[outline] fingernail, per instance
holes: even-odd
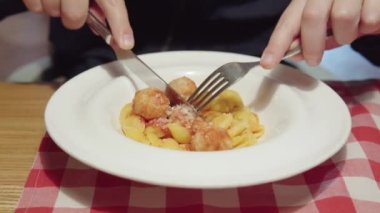
[[[272,54],[268,53],[265,53],[265,51],[261,58],[261,64],[265,67],[263,68],[268,68],[272,67],[272,66],[274,62],[274,58]]]
[[[319,65],[320,61],[321,60],[315,59],[309,59],[306,61],[308,65],[312,66],[316,66]]]
[[[130,34],[123,34],[123,36],[121,38],[121,43],[120,41],[121,47],[121,48],[126,49],[132,49],[132,48],[134,45],[134,39],[132,35]]]

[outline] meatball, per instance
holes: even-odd
[[[208,126],[197,130],[193,136],[191,142],[192,150],[199,151],[210,151],[225,150],[232,149],[232,140],[228,134],[223,128],[217,127],[213,125],[208,125]]]
[[[160,90],[155,88],[148,88],[137,91],[136,93],[132,103],[132,107],[133,113],[142,117],[147,120],[149,120],[157,118],[164,116],[166,116],[166,112],[169,108],[170,102],[168,98],[163,91]]]
[[[187,100],[196,89],[196,85],[195,82],[190,79],[186,77],[182,77],[171,81],[169,84],[184,100]]]

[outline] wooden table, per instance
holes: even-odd
[[[21,84],[0,82],[0,212],[13,212],[16,206],[24,184],[42,138],[45,132],[44,118],[43,115],[46,104],[56,87],[51,84]]]

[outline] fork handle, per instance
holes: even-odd
[[[302,50],[301,46],[298,45],[293,48],[287,51],[282,59],[282,60],[290,58],[302,52]],[[330,29],[328,29],[326,33],[326,37],[332,36],[333,34],[332,30]]]
[[[297,46],[287,51],[282,59],[282,60],[290,58],[302,52],[300,51],[302,50],[300,46]]]

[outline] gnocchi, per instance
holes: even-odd
[[[244,105],[240,95],[235,91],[231,90],[227,90],[223,92],[215,99],[202,111],[196,114],[185,105],[178,105],[170,106],[170,101],[164,92],[155,88],[147,88],[136,92],[132,102],[125,105],[120,112],[119,119],[124,135],[137,141],[146,144],[158,147],[177,150],[194,151],[209,151],[226,150],[245,147],[255,145],[260,137],[264,134],[264,128],[257,115]],[[179,93],[181,97],[187,99],[197,87],[191,79],[183,77],[170,82],[171,87]]]

